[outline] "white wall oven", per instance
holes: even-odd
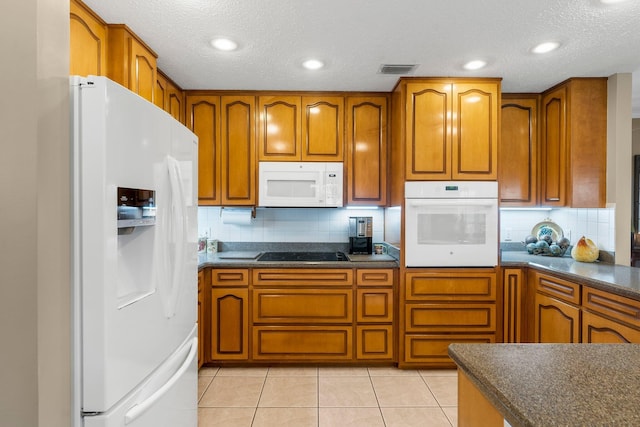
[[[410,267],[492,267],[498,264],[498,186],[496,181],[466,181],[462,182],[444,181],[414,181],[405,183],[405,266]]]

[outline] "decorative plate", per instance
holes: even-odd
[[[537,238],[540,239],[541,236],[546,235],[550,235],[553,242],[557,242],[560,238],[564,237],[562,228],[560,226],[549,219],[545,219],[545,220],[535,225],[532,230],[531,234]]]

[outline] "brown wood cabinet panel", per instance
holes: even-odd
[[[125,25],[119,24],[108,24],[108,77],[126,87],[149,101],[154,102],[157,79],[157,55]]]
[[[503,271],[503,339],[505,343],[517,343],[526,342],[526,300],[525,277],[521,268],[505,268]]]
[[[302,156],[302,161],[329,161],[338,162],[343,161],[344,141],[344,98],[340,96],[302,96],[302,103],[303,112],[302,119],[302,133],[303,137]]]
[[[258,323],[280,324],[303,323],[321,324],[330,323],[351,323],[353,319],[353,294],[351,289],[296,289],[254,289],[252,292],[253,322]]]
[[[222,171],[221,176],[222,192],[221,205],[256,205],[256,168],[255,125],[255,96],[221,96],[221,139]]]
[[[462,371],[458,369],[458,425],[468,427],[502,427],[506,425],[504,418],[490,402],[485,397],[475,385],[471,382],[466,374]]]
[[[210,350],[212,360],[247,360],[249,355],[248,340],[249,323],[248,310],[248,289],[232,288],[212,288],[212,314],[211,329],[213,333]]]
[[[205,281],[205,271],[201,269],[198,273],[198,288],[197,311],[198,337],[198,367],[202,366],[205,360],[205,332],[208,328],[205,327],[205,316],[204,312],[205,308],[205,300],[204,296],[206,292]]]
[[[363,360],[392,360],[394,355],[393,344],[393,325],[358,325],[356,328],[356,359]]]
[[[535,342],[540,343],[576,343],[580,342],[580,311],[578,307],[566,303],[559,300],[537,292],[535,296],[534,325]]]
[[[222,200],[221,193],[221,161],[220,118],[220,97],[211,95],[186,95],[186,124],[198,137],[198,193],[199,205],[220,205]]]
[[[320,285],[327,286],[353,286],[353,269],[279,269],[275,268],[271,269],[261,269],[257,268],[252,270],[253,280],[253,285],[257,287],[268,286],[316,286]]]
[[[435,269],[431,271],[413,272],[407,272],[405,276],[406,300],[433,301],[495,301],[497,289],[495,269],[485,270],[479,269],[466,271],[457,269],[451,270],[439,270]]]
[[[582,311],[582,343],[640,343],[640,330],[627,326],[623,324],[598,315],[585,310]]]
[[[346,142],[347,150],[346,168],[347,194],[347,204],[356,205],[370,205],[385,206],[387,202],[387,175],[388,141],[387,130],[387,103],[388,99],[385,95],[374,97],[347,97],[347,138]]]
[[[535,206],[537,202],[537,184],[538,140],[537,120],[539,96],[534,94],[527,95],[521,94],[502,94],[501,121],[501,134],[499,156],[499,176],[500,198],[501,206]]]
[[[366,289],[356,289],[356,319],[358,323],[389,323],[393,321],[393,289],[368,288]]]
[[[259,146],[258,155],[260,161],[300,161],[301,157],[300,149],[302,140],[301,131],[301,98],[297,96],[260,96],[258,100],[259,122]]]
[[[612,294],[611,293],[583,286],[583,300],[582,307],[618,321],[623,322],[635,327],[640,327],[640,301]]]
[[[419,304],[409,303],[405,305],[405,333],[420,332],[490,332],[495,333],[496,329],[496,304],[466,304],[462,303],[458,304]]]
[[[541,194],[541,204],[551,206],[566,206],[567,149],[566,120],[567,99],[565,87],[561,87],[544,95],[542,101],[542,113],[543,127],[540,164]]]
[[[249,269],[236,269],[227,268],[223,269],[211,269],[211,278],[212,286],[232,287],[239,286],[248,286],[249,282]]]
[[[499,135],[498,122],[500,99],[499,82],[486,83],[478,82],[462,83],[456,81],[453,85],[453,123],[452,148],[451,152],[452,160],[452,171],[451,178],[455,180],[497,180],[498,151],[498,139]]]
[[[253,360],[268,360],[289,361],[293,360],[310,361],[345,360],[353,360],[353,333],[352,326],[254,326],[253,331]]]
[[[358,269],[356,272],[356,284],[360,286],[393,286],[394,280],[394,269]]]
[[[534,285],[537,292],[540,292],[571,304],[578,305],[580,304],[580,285],[557,277],[535,272],[532,276],[534,280]]]
[[[171,79],[159,70],[158,69],[155,96],[155,104],[170,114],[175,119],[184,124],[184,93]]]
[[[93,75],[102,76],[107,75],[107,43],[108,39],[106,23],[83,3],[81,1],[71,0],[70,5],[70,75],[77,75],[84,76]]]
[[[455,364],[448,355],[448,346],[453,343],[495,343],[495,335],[491,334],[413,334],[407,334],[404,338],[404,362],[432,366],[455,366]]]

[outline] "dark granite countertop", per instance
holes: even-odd
[[[450,344],[448,353],[461,369],[513,427],[527,426],[640,426],[640,345],[632,344]]]
[[[555,257],[531,255],[523,251],[502,251],[501,256],[501,267],[513,266],[518,267],[531,267],[552,273],[560,277],[598,289],[634,299],[640,300],[640,268],[624,266],[600,262],[590,263],[578,262],[569,256]]]
[[[368,261],[341,261],[305,262],[295,261],[291,262],[277,261],[258,261],[255,259],[227,259],[221,258],[216,254],[208,254],[204,255],[199,255],[199,269],[211,267],[216,268],[397,268],[399,265],[397,261],[389,261],[385,256],[384,261],[378,261],[374,260]]]

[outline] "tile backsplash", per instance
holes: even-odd
[[[508,241],[517,242],[523,241],[525,237],[531,233],[533,228],[540,222],[550,219],[562,228],[565,236],[570,238],[573,245],[584,235],[595,242],[600,250],[615,252],[615,208],[586,209],[561,208],[549,210],[500,210],[500,234],[502,242]]]
[[[384,209],[311,208],[256,208],[256,217],[252,219],[249,224],[225,224],[222,220],[221,207],[198,207],[198,228],[199,236],[205,236],[223,241],[244,242],[322,242],[343,243],[348,242],[348,236],[349,216],[373,216],[373,242],[384,242],[384,224],[385,214]]]

